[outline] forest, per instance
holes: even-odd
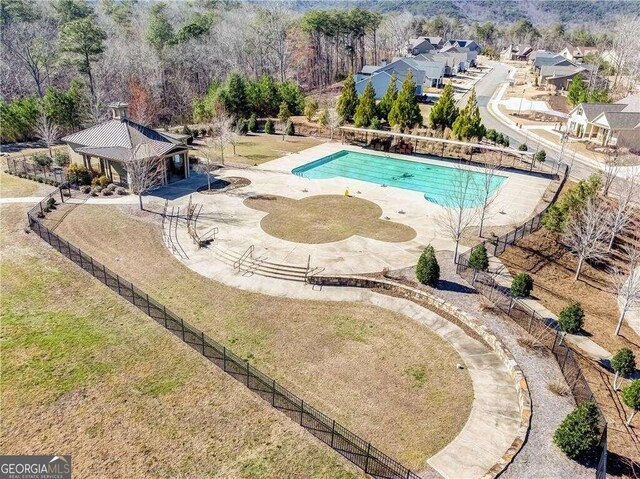
[[[212,105],[220,102],[243,117],[253,112],[267,116],[276,114],[279,103],[286,102],[292,114],[300,114],[304,106],[304,95],[317,93],[367,64],[375,64],[403,54],[409,39],[421,34],[435,35],[447,38],[475,38],[489,54],[510,43],[529,43],[540,48],[560,48],[570,41],[580,45],[614,45],[612,29],[574,27],[561,23],[537,25],[528,20],[472,22],[442,14],[431,16],[380,9],[366,9],[347,2],[345,8],[329,8],[300,8],[300,2],[247,2],[204,0],[188,2],[143,2],[136,0],[53,0],[46,2],[34,0],[0,0],[1,43],[0,70],[0,136],[3,143],[37,138],[38,126],[54,123],[64,133],[95,124],[105,119],[108,103],[115,101],[128,101],[132,119],[158,128],[200,121],[211,112]],[[234,107],[226,104],[228,87],[238,82],[242,82],[246,104]],[[316,2],[306,6],[323,6]],[[262,96],[267,99],[256,106]]]

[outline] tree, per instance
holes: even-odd
[[[446,84],[440,97],[436,102],[430,112],[430,123],[432,128],[438,128],[443,131],[447,128],[452,128],[454,122],[459,115],[459,111],[455,104],[454,93],[453,88],[451,84]]]
[[[454,259],[454,263],[457,263],[459,243],[465,230],[472,224],[477,216],[477,210],[468,206],[475,201],[475,195],[473,177],[473,173],[469,170],[457,168],[451,183],[451,187],[443,200],[444,211],[436,218],[436,222],[440,225],[448,236],[455,242]]]
[[[287,103],[291,115],[299,115],[303,113],[305,105],[305,98],[299,84],[293,81],[286,81],[279,84],[278,91],[281,100]]]
[[[268,118],[265,123],[264,129],[266,134],[273,134],[275,133],[275,129],[273,121],[269,118]]]
[[[164,163],[162,159],[155,156],[151,147],[149,144],[142,144],[135,147],[134,151],[125,165],[127,176],[127,181],[131,192],[138,195],[140,210],[144,210],[142,199],[142,195],[149,190],[161,184],[164,173]]]
[[[611,362],[611,366],[615,374],[613,381],[613,389],[617,392],[619,384],[617,382],[619,376],[627,376],[632,374],[635,370],[636,366],[635,357],[632,351],[628,348],[622,348],[613,355]]]
[[[280,105],[278,116],[279,121],[280,120],[281,124],[282,138],[284,142],[286,132],[286,126],[289,124],[291,113],[288,105],[284,100]]]
[[[295,128],[293,122],[289,119],[286,124],[284,128],[284,133],[289,136],[294,136],[295,134]]]
[[[592,401],[588,401],[581,404],[563,420],[553,436],[553,442],[569,457],[573,459],[577,459],[588,455],[594,451],[599,442],[600,437],[599,420],[599,412],[596,403]]]
[[[226,109],[229,115],[233,115],[239,118],[245,117],[248,105],[247,98],[245,80],[239,73],[233,72],[228,77],[225,88],[226,94]]]
[[[395,71],[394,71],[389,82],[387,89],[384,95],[378,104],[378,110],[380,118],[388,121],[388,117],[390,112],[397,97],[397,81]]]
[[[89,17],[93,15],[93,8],[91,4],[84,0],[57,0],[53,6],[57,19],[60,24],[65,24],[72,21]]]
[[[627,313],[636,308],[640,307],[640,247],[628,246],[624,248],[628,272],[626,273],[617,267],[612,268],[611,279],[613,287],[613,291],[617,298],[619,313],[618,321],[615,331],[615,335],[619,335],[624,320]]]
[[[634,379],[628,386],[623,389],[622,394],[622,399],[625,404],[632,409],[632,411],[629,416],[626,422],[626,425],[629,426],[634,416],[640,409],[640,379]]]
[[[521,151],[528,151],[528,148],[526,144],[525,143],[521,143],[523,144],[519,145],[518,150]]]
[[[465,140],[475,139],[479,141],[485,136],[486,130],[482,123],[476,97],[475,88],[473,88],[468,102],[453,123],[452,128],[452,132],[458,139]]]
[[[415,95],[416,85],[410,70],[405,79],[388,116],[389,122],[391,126],[398,127],[401,132],[422,124],[423,118]]]
[[[318,102],[314,99],[310,97],[306,99],[304,114],[307,119],[310,123],[318,110]]]
[[[435,251],[432,245],[428,245],[419,258],[416,268],[416,278],[420,283],[428,285],[432,287],[436,287],[438,283],[440,275],[440,269],[435,255]]]
[[[533,285],[533,280],[529,274],[521,272],[517,274],[513,279],[510,290],[513,297],[528,297],[532,291]]]
[[[233,127],[234,119],[224,111],[221,111],[213,118],[210,129],[212,133],[211,136],[213,143],[217,148],[219,152],[219,157],[222,164],[224,165],[224,150],[226,145],[231,142],[234,132]]]
[[[584,261],[603,259],[608,253],[606,240],[608,239],[610,231],[610,214],[606,207],[596,199],[592,198],[586,204],[586,205],[569,219],[566,229],[562,237],[562,242],[579,258],[574,280],[578,281],[583,265]]]
[[[36,153],[32,158],[33,162],[38,166],[43,167],[41,168],[46,168],[50,167],[53,161],[51,157],[43,153]]]
[[[47,147],[49,152],[49,156],[52,157],[52,147],[56,142],[60,136],[60,131],[58,126],[43,112],[41,112],[36,122],[35,130],[37,137],[43,141]]]
[[[584,311],[580,303],[574,303],[564,307],[560,312],[558,318],[558,322],[560,329],[563,333],[577,334],[581,330],[584,323]]]
[[[486,162],[483,166],[483,170],[484,176],[481,178],[478,193],[481,197],[482,203],[480,211],[479,237],[482,237],[484,222],[491,206],[495,200],[496,196],[494,193],[496,186],[497,171],[501,168],[499,163],[492,163]]]
[[[624,182],[621,193],[614,202],[610,212],[610,225],[611,233],[608,244],[607,250],[610,251],[613,245],[616,236],[626,229],[632,223],[634,215],[634,202],[638,192],[638,186],[640,183],[640,176],[633,175]]]
[[[92,98],[95,95],[95,88],[93,75],[91,65],[99,59],[100,55],[104,52],[105,48],[104,42],[107,38],[106,33],[96,22],[94,18],[90,17],[87,17],[71,21],[63,25],[60,35],[60,46],[62,51],[68,54],[70,59],[76,66],[79,72],[87,75],[89,82],[89,87]]]
[[[146,36],[147,41],[156,51],[160,55],[166,47],[174,42],[174,32],[166,14],[166,4],[162,2],[152,4],[149,15],[149,22],[147,27]]]
[[[346,121],[351,121],[355,113],[358,103],[358,97],[355,85],[355,80],[353,75],[351,72],[345,80],[343,85],[341,91],[336,107],[338,115]]]
[[[538,151],[533,155],[533,160],[534,162],[543,163],[546,161],[546,150],[542,149]]]
[[[256,132],[257,130],[257,119],[256,114],[254,111],[249,118],[247,125],[250,132]]]
[[[377,118],[377,109],[375,97],[375,91],[371,82],[369,80],[359,100],[354,117],[354,123],[356,127],[368,127],[372,122],[374,118]]]
[[[568,103],[572,106],[576,106],[587,101],[588,97],[588,86],[585,82],[582,74],[577,74],[571,81],[568,88],[568,96],[567,94]]]
[[[206,175],[208,184],[208,190],[211,190],[211,178],[214,172],[220,168],[220,159],[209,155],[205,152],[202,152],[202,156],[196,164],[195,168],[198,172]]]
[[[469,265],[477,271],[486,271],[489,266],[489,260],[485,244],[481,243],[473,248],[469,257]]]

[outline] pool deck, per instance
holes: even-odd
[[[325,179],[309,179],[290,173],[294,168],[343,150],[349,150],[377,154],[355,146],[336,143],[326,143],[274,160],[256,167],[244,168],[225,168],[218,177],[241,176],[251,180],[251,185],[225,193],[213,195],[193,194],[193,201],[204,205],[198,224],[199,231],[218,226],[216,245],[240,255],[252,244],[255,248],[254,257],[260,257],[271,262],[305,266],[310,258],[311,266],[321,268],[324,274],[348,274],[378,272],[385,268],[396,269],[414,265],[425,246],[431,243],[436,250],[452,250],[456,246],[436,220],[443,215],[444,208],[425,199],[423,193],[392,187],[386,187],[368,182],[340,177]],[[260,221],[267,213],[249,208],[242,203],[247,197],[257,195],[279,195],[297,199],[317,195],[343,195],[346,189],[350,195],[374,202],[383,210],[383,218],[410,226],[418,233],[414,240],[398,243],[385,242],[356,236],[340,241],[322,244],[300,244],[272,237],[261,229]],[[485,226],[512,226],[524,221],[531,215],[549,183],[548,179],[522,173],[500,171],[500,175],[507,177],[498,191],[485,220]],[[442,166],[449,163],[436,159],[388,154],[392,157]],[[482,172],[482,168],[464,165],[461,168]],[[187,203],[185,197],[173,204]],[[200,183],[207,184],[203,176]]]

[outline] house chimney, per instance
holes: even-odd
[[[128,103],[120,102],[114,102],[109,105],[112,111],[112,117],[114,120],[118,120],[122,121],[127,119],[128,113]]]

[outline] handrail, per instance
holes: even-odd
[[[243,262],[249,257],[251,257],[254,251],[254,245],[250,245],[241,256],[239,259],[234,262],[233,267],[239,271]]]

